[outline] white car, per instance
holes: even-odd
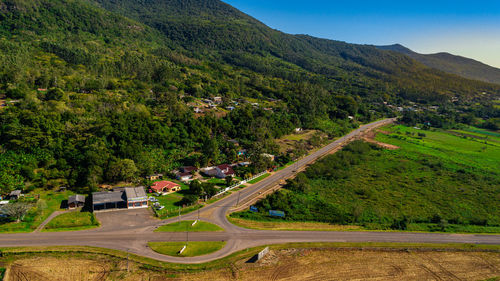
[[[161,206],[157,207],[157,210],[161,210],[165,208],[164,206]]]

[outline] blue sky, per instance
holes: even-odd
[[[476,59],[493,66],[500,67],[500,0],[494,1],[459,1],[438,0],[432,1],[426,0],[418,1],[400,0],[360,1],[348,0],[340,1],[310,0],[306,1],[290,0],[223,0],[226,2],[254,17],[273,28],[292,34],[308,34],[319,37],[344,41],[352,43],[383,45],[398,43],[402,44],[420,53],[433,53],[443,51]]]

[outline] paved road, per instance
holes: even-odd
[[[249,202],[260,192],[276,185],[283,179],[290,177],[310,163],[333,151],[365,131],[393,121],[388,119],[363,126],[344,137],[300,160],[296,164],[286,168],[251,186],[229,196],[211,205],[200,209],[200,219],[217,224],[224,228],[225,232],[189,233],[189,241],[227,241],[226,245],[222,250],[205,256],[189,258],[181,258],[165,256],[154,252],[146,246],[148,242],[174,241],[185,241],[187,233],[153,233],[154,229],[161,225],[181,220],[196,219],[198,212],[163,221],[152,218],[149,210],[145,209],[100,213],[96,214],[104,227],[98,229],[73,232],[49,233],[0,234],[0,247],[19,246],[69,246],[73,245],[101,247],[125,251],[167,262],[180,263],[202,263],[224,257],[237,251],[256,246],[293,242],[389,242],[422,243],[462,243],[485,244],[500,244],[500,235],[472,235],[420,233],[386,232],[357,232],[303,231],[267,231],[244,229],[231,224],[227,219],[226,215],[233,209],[238,202]]]

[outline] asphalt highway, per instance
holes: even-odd
[[[233,210],[237,209],[237,203],[251,203],[261,192],[278,185],[280,181],[291,177],[311,163],[335,150],[364,132],[392,122],[395,119],[387,119],[365,125],[343,137],[301,159],[294,164],[272,175],[261,181],[203,208],[198,211],[178,217],[162,221],[150,218],[148,210],[139,210],[121,211],[97,214],[103,226],[97,229],[69,232],[39,232],[16,234],[0,234],[0,247],[45,246],[94,246],[125,251],[166,262],[179,263],[203,263],[218,259],[247,248],[271,244],[298,242],[385,242],[408,243],[445,243],[500,244],[500,235],[472,235],[428,233],[351,231],[345,232],[319,231],[266,231],[245,229],[231,224],[227,219],[227,214]],[[147,247],[147,242],[186,241],[186,233],[152,232],[159,226],[181,220],[190,220],[197,219],[199,215],[203,221],[214,223],[224,228],[225,232],[188,233],[189,241],[227,241],[226,246],[220,251],[204,256],[188,258],[171,257],[159,254]]]

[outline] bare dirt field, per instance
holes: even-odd
[[[149,270],[131,262],[128,266],[128,272],[126,260],[108,260],[104,257],[96,257],[76,256],[65,258],[54,257],[49,255],[45,257],[24,257],[16,260],[8,266],[7,281],[23,280],[178,280],[334,280],[484,280],[500,276],[500,254],[495,252],[434,251],[414,250],[384,250],[367,249],[363,250],[343,249],[290,249],[286,250],[273,250],[262,260],[256,263],[249,263],[245,260],[241,260],[224,268],[193,273],[169,273]]]
[[[378,130],[374,131],[372,130],[368,132],[361,138],[364,140],[364,141],[375,144],[385,149],[394,150],[399,149],[399,147],[394,145],[380,142],[374,139],[376,138],[377,133],[388,134],[390,134],[389,133],[385,131]]]

